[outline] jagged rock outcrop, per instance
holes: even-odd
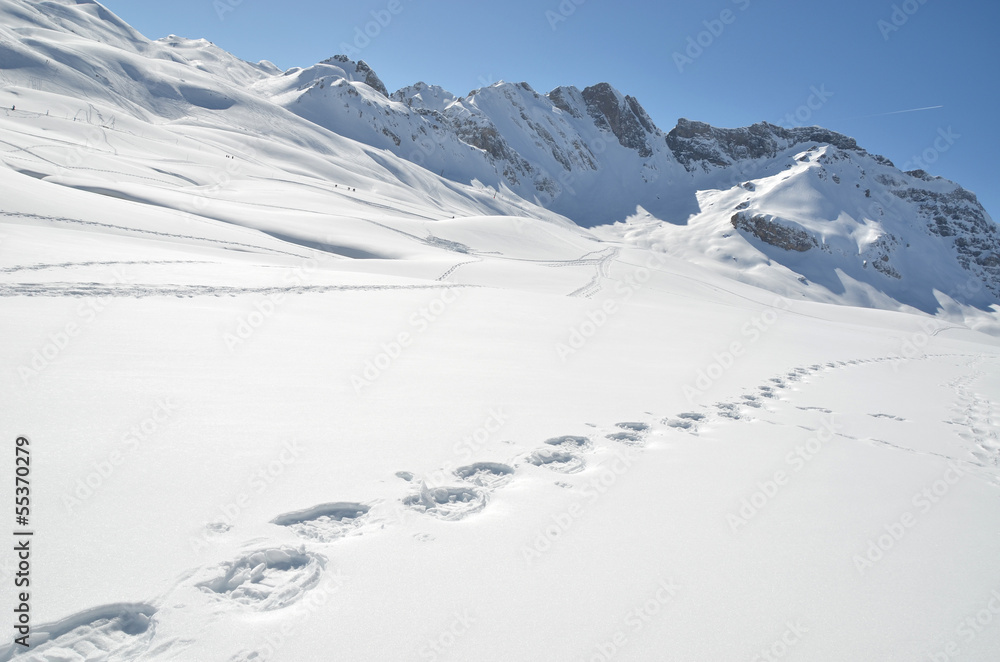
[[[788,129],[765,122],[742,128],[732,129],[717,128],[707,124],[681,118],[674,129],[667,134],[667,142],[678,161],[691,171],[711,165],[719,167],[727,167],[740,160],[773,158],[782,150],[802,144],[828,144],[841,149],[867,154],[853,139],[838,133],[817,127],[805,127]]]
[[[583,89],[582,96],[586,103],[588,112],[598,127],[608,130],[615,135],[622,146],[636,151],[640,157],[646,158],[652,155],[652,150],[647,141],[647,137],[658,132],[645,111],[634,97],[628,96],[623,97],[606,82]]]
[[[956,252],[959,264],[977,278],[996,296],[1000,299],[1000,228],[989,218],[973,193],[956,186],[952,191],[942,192],[912,187],[892,188],[891,192],[900,199],[916,204],[920,218],[924,221],[929,232],[938,237],[951,242]]]
[[[819,246],[819,242],[815,238],[805,231],[788,226],[771,216],[760,214],[749,214],[745,212],[740,212],[731,216],[731,223],[733,227],[748,233],[765,243],[789,251],[804,252]]]
[[[381,94],[382,96],[389,97],[389,93],[384,84],[375,72],[363,59],[356,62],[344,55],[337,55],[322,62],[321,64],[337,65],[344,69],[352,79],[359,80]]]

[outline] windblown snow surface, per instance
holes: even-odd
[[[881,229],[845,221],[851,202],[828,194],[810,167],[833,146],[791,147],[743,178],[757,184],[704,186],[686,224],[643,211],[586,230],[494,180],[445,178],[385,149],[334,133],[247,89],[256,84],[285,95],[274,66],[243,64],[209,44],[174,38],[150,43],[96,3],[2,1],[0,36],[0,427],[8,450],[0,499],[14,503],[14,439],[30,439],[31,548],[29,649],[13,643],[18,565],[12,542],[0,556],[8,660],[188,660],[228,662],[327,660],[831,660],[996,660],[1000,646],[1000,359],[996,305],[978,284],[964,301],[956,294],[966,279],[931,248],[898,261],[901,279],[869,272],[863,253]],[[823,267],[739,232],[728,219],[753,188],[752,204],[824,236]],[[364,71],[342,61],[340,85],[362,85]],[[124,91],[100,82],[111,68],[138,86]],[[423,86],[427,106],[452,103]]]

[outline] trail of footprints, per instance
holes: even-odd
[[[717,421],[735,421],[752,419],[754,410],[765,409],[770,402],[780,399],[783,392],[793,388],[795,384],[808,382],[809,378],[821,372],[847,367],[887,362],[898,360],[894,357],[878,357],[876,358],[839,361],[794,368],[786,373],[769,378],[735,401],[722,401],[709,406],[707,412],[688,411],[664,418],[660,422],[668,427],[673,428],[697,435],[702,425]],[[833,413],[828,410],[820,410],[826,413]]]
[[[493,493],[514,480],[519,466],[527,465],[566,475],[586,470],[586,456],[595,450],[594,435],[589,436],[567,435],[547,439],[539,448],[520,455],[511,465],[499,462],[477,462],[453,470],[454,484],[431,487],[411,473],[402,470],[395,475],[413,484],[413,492],[401,500],[402,507],[434,519],[456,522],[485,509]],[[92,609],[50,625],[37,627],[29,659],[52,662],[101,660],[111,662],[139,659],[167,649],[176,642],[166,641],[153,648],[157,608],[148,604],[119,604]],[[254,550],[204,572],[196,585],[206,595],[255,611],[274,611],[290,606],[321,582],[328,559],[304,546],[297,548],[284,546]],[[736,401],[715,403],[705,412],[687,411],[659,420],[665,429],[694,434],[707,422],[745,419],[793,385],[821,371],[894,359],[880,358],[819,364],[795,369],[767,381]],[[289,529],[308,544],[330,544],[377,527],[370,504],[346,501],[326,503],[278,515],[270,523]],[[964,428],[959,434],[973,445],[972,454],[981,466],[995,468],[1000,464],[1000,427],[994,422],[991,403],[968,388],[974,374],[953,383],[959,398],[952,423]],[[604,431],[604,439],[637,449],[646,445],[653,428],[649,423],[625,420]],[[241,651],[232,661],[247,662],[261,658],[260,651]],[[0,651],[0,662],[13,659],[19,648],[12,644]],[[433,540],[429,534],[417,534],[424,540]],[[573,487],[564,481],[555,482],[562,487]]]
[[[90,609],[49,625],[35,627],[31,636],[30,661],[73,662],[81,661],[124,662],[143,658],[145,654],[157,652],[150,647],[155,633],[155,607],[147,604],[113,604]],[[0,651],[0,660],[11,660],[17,651],[12,643],[4,650]]]
[[[970,385],[984,374],[977,370],[975,372],[952,381],[948,385],[955,390],[956,400],[951,410],[956,414],[947,423],[959,427],[958,435],[968,446],[973,464],[987,471],[991,482],[996,485],[1000,485],[1000,475],[997,471],[1000,466],[1000,426],[994,413],[991,401],[973,391]],[[975,367],[979,359],[970,362],[969,367]]]

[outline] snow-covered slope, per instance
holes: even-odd
[[[995,620],[1000,577],[1000,348],[991,268],[992,223],[971,196],[950,182],[901,172],[835,133],[761,126],[729,131],[683,121],[669,135],[649,126],[637,103],[605,86],[537,95],[524,85],[497,84],[462,99],[424,83],[388,96],[368,66],[341,59],[287,72],[240,61],[202,40],[146,40],[94,2],[0,0],[0,435],[11,446],[0,503],[27,498],[26,523],[11,517],[0,565],[0,612],[28,614],[30,651],[8,638],[0,660],[110,660],[245,662],[320,660],[832,660],[993,659],[1000,642]],[[586,205],[616,224],[587,229],[554,211]],[[17,443],[27,468],[27,493],[14,483]],[[544,199],[537,186],[547,175],[567,192]],[[31,530],[28,560],[13,550]]]
[[[632,242],[655,247],[763,287],[801,294],[813,299],[884,308],[901,304],[928,312],[945,311],[958,314],[963,304],[989,310],[1000,294],[1000,232],[972,194],[952,182],[918,171],[902,173],[884,158],[869,154],[842,136],[808,128],[792,132],[763,124],[736,133],[684,122],[671,136],[693,171],[720,183],[698,191],[698,211],[681,226],[661,223],[642,212],[604,231]]]
[[[299,149],[359,173],[371,168],[385,187],[420,185],[448,191],[431,197],[470,197],[474,213],[523,213],[552,219],[549,209],[584,226],[634,219],[617,235],[694,259],[714,269],[778,291],[794,291],[814,300],[945,313],[962,320],[968,307],[986,309],[1000,297],[1000,232],[971,192],[922,172],[900,173],[888,160],[868,153],[849,138],[820,128],[785,129],[764,123],[732,131],[682,119],[667,135],[655,126],[637,100],[604,83],[581,90],[565,86],[542,96],[526,84],[497,83],[461,98],[423,82],[390,94],[370,65],[340,55],[308,68],[281,72],[269,63],[247,64],[207,42],[171,36],[152,43],[97,3],[6,1],[3,6],[1,74],[12,106],[22,97],[22,109],[113,129],[135,119],[127,131],[145,138],[149,124],[203,142],[206,129],[225,151],[237,152],[232,130],[243,134],[242,145],[277,144],[286,155]],[[56,158],[26,169],[44,177],[67,165]],[[25,152],[9,153],[9,165],[25,165]],[[218,188],[218,183],[196,175],[189,183]],[[341,172],[325,178],[352,182],[351,176]],[[103,157],[122,161],[128,149]],[[269,158],[270,167],[297,168]]]

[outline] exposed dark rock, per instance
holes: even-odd
[[[931,234],[944,238],[956,237],[953,242],[959,264],[984,283],[995,296],[1000,298],[1000,228],[986,217],[985,211],[974,194],[960,187],[945,193],[909,187],[893,189],[892,193],[901,199],[917,204],[920,216],[924,219]]]
[[[640,157],[646,158],[652,155],[652,150],[647,141],[648,135],[656,133],[656,128],[637,100],[629,96],[624,96],[624,103],[620,103],[618,93],[608,83],[602,83],[584,89],[582,95],[587,105],[588,112],[599,127],[608,129],[616,136],[622,146],[638,151]]]
[[[749,233],[764,243],[789,251],[804,252],[819,246],[819,242],[805,231],[790,227],[775,221],[773,217],[760,214],[752,215],[746,212],[738,212],[731,217],[732,227]]]
[[[690,171],[705,169],[706,164],[721,167],[729,166],[738,160],[772,158],[782,149],[811,142],[831,145],[839,149],[866,154],[853,139],[838,133],[817,127],[805,127],[789,129],[763,122],[747,127],[735,129],[716,128],[704,123],[681,118],[677,125],[667,136],[667,143],[677,159]]]
[[[917,170],[907,171],[904,173],[915,178],[916,178],[929,182],[939,178],[934,177],[930,175],[925,171],[921,169],[915,169]]]
[[[384,96],[388,98],[389,94],[387,89],[384,84],[370,66],[362,60],[357,63],[357,71],[362,74],[365,74],[366,77],[364,82]]]
[[[387,98],[389,98],[389,93],[384,84],[370,66],[362,60],[356,63],[347,56],[342,54],[339,54],[325,60],[320,64],[329,64],[344,67],[344,65],[352,65],[355,69],[357,74],[365,77],[363,82]],[[345,70],[349,71],[350,66]]]
[[[547,95],[549,99],[556,107],[565,112],[578,119],[583,116],[569,101],[566,97],[569,92],[568,88],[560,87],[553,90]]]

